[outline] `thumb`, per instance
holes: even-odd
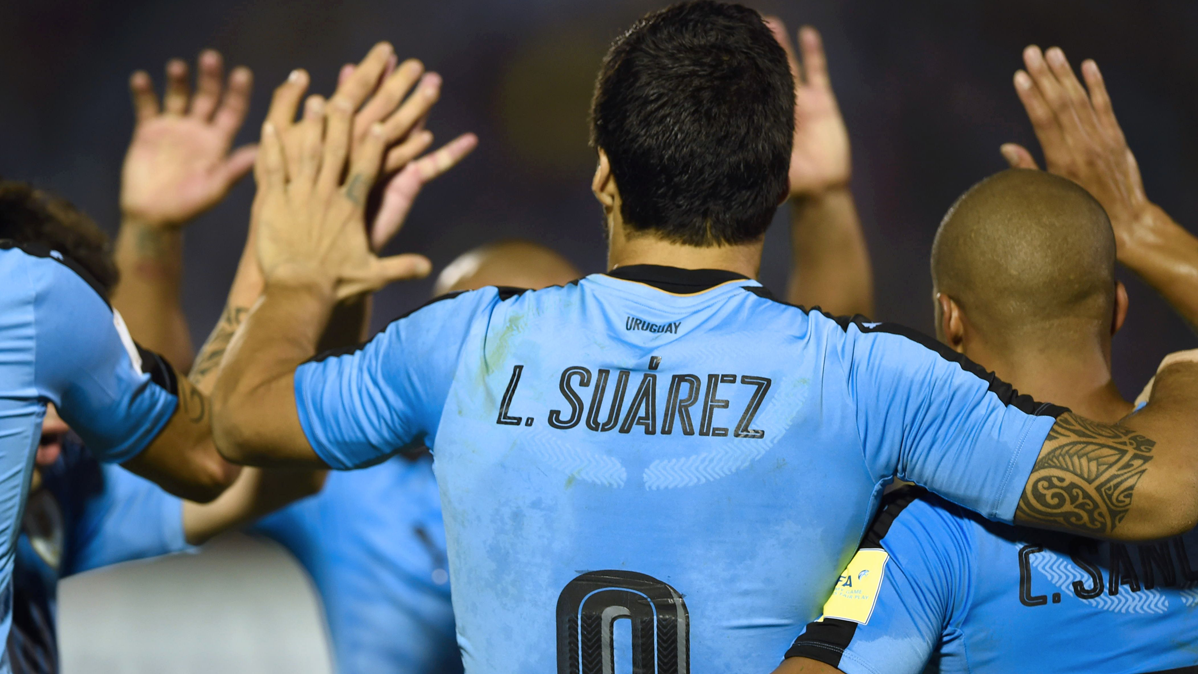
[[[1039,170],[1034,159],[1028,150],[1022,146],[1014,143],[1005,143],[1000,148],[1000,152],[1011,168],[1017,168]]]
[[[377,258],[374,271],[375,277],[380,281],[379,287],[397,281],[422,279],[432,272],[432,264],[425,256],[417,254],[402,254],[383,258]]]
[[[226,160],[222,168],[226,184],[230,185],[240,179],[254,166],[258,150],[257,145],[251,144],[239,148],[233,151]]]

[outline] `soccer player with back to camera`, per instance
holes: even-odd
[[[756,282],[764,231],[787,192],[796,93],[786,55],[756,11],[702,0],[651,13],[615,42],[602,67],[592,110],[598,161],[593,187],[607,217],[609,270],[564,287],[519,293],[487,288],[438,301],[394,322],[360,350],[313,361],[318,335],[338,297],[429,272],[421,256],[375,257],[363,232],[365,197],[382,161],[387,127],[375,125],[357,141],[350,135],[352,99],[328,104],[324,118],[301,122],[299,152],[285,152],[273,124],[263,127],[264,177],[258,248],[267,283],[217,379],[214,430],[225,457],[254,465],[286,462],[346,469],[369,465],[417,441],[433,450],[443,503],[459,639],[468,672],[602,671],[624,618],[630,619],[632,665],[664,672],[723,672],[773,668],[802,622],[816,618],[830,584],[853,553],[886,486],[896,477],[911,480],[997,520],[1073,528],[1131,540],[1185,532],[1198,518],[1198,364],[1181,363],[1162,369],[1148,407],[1124,425],[1091,425],[1066,410],[1022,397],[956,353],[901,328],[833,318],[777,302]],[[1088,491],[1092,474],[1059,460],[1090,427],[1099,429],[1098,446],[1132,447],[1139,478],[1098,496],[1124,514],[1115,520],[1082,520],[1068,502],[1043,498],[1045,482]]]
[[[1126,289],[1114,279],[1116,257],[1162,292],[1191,324],[1198,324],[1198,241],[1145,198],[1134,159],[1114,117],[1101,75],[1093,62],[1082,63],[1089,96],[1058,49],[1027,48],[1015,84],[1039,138],[1050,170],[1077,182],[1037,170],[1025,148],[1006,144],[1002,152],[1016,168],[989,178],[962,195],[941,224],[932,253],[938,332],[942,341],[1032,396],[1058,400],[1088,419],[1115,424],[1137,408],[1121,396],[1110,379],[1111,338],[1124,321],[1128,305]],[[825,672],[919,674],[930,661],[943,672],[1190,672],[1198,662],[1198,622],[1192,609],[1198,602],[1198,533],[1135,546],[995,524],[917,488],[892,493],[852,562],[841,575],[820,621],[809,624],[777,673]],[[1110,489],[1138,475],[1140,468],[1124,460],[1151,446],[1109,446],[1091,440],[1081,455],[1100,488]],[[1117,520],[1121,510],[1108,508],[1094,514]],[[1078,634],[1111,636],[1089,640],[1079,649]],[[1195,358],[1191,352],[1169,358]]]
[[[285,545],[309,573],[321,596],[338,671],[345,673],[384,671],[443,673],[461,669],[450,598],[444,530],[431,457],[424,449],[400,454],[364,470],[333,472],[319,496],[296,503],[263,520],[255,529]],[[795,303],[819,304],[840,313],[870,313],[872,305],[869,259],[848,185],[850,163],[848,137],[825,74],[819,37],[807,28],[802,41],[807,77],[796,91],[796,133],[791,161],[791,224],[794,260],[789,293]],[[508,240],[480,246],[459,256],[437,277],[434,298],[491,285],[534,289],[566,284],[582,276],[575,267],[555,252],[532,241]],[[303,80],[285,83],[275,106],[296,106],[303,87]],[[771,19],[771,26],[789,54],[790,46],[780,20]],[[798,60],[792,57],[792,70],[799,71]],[[414,199],[419,189],[406,191]]]

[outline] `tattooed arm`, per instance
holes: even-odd
[[[229,151],[248,107],[251,82],[250,70],[235,68],[224,87],[221,56],[208,50],[199,57],[197,85],[194,95],[187,81],[188,69],[184,61],[174,60],[167,65],[167,81],[161,106],[146,72],[135,72],[130,82],[136,116],[135,132],[124,162],[120,200],[122,219],[114,256],[122,278],[111,300],[141,344],[163,355],[182,373],[191,367],[192,345],[180,301],[183,225],[219,202],[252,165],[255,150],[250,147]]]
[[[178,407],[159,435],[140,453],[131,459],[122,463],[123,467],[158,484],[172,494],[202,502],[213,500],[237,479],[240,469],[224,461],[217,452],[212,440],[210,410],[207,397],[181,376],[178,380]]]
[[[1183,533],[1198,524],[1198,362],[1167,362],[1158,374],[1148,406],[1113,426],[1094,422],[1072,414],[1062,415],[1048,436],[1019,503],[1015,521],[1022,524],[1120,540],[1149,540]]]

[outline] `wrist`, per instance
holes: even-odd
[[[143,214],[134,211],[122,209],[121,218],[121,228],[130,228],[159,231],[166,233],[181,233],[185,223],[181,221],[177,222]]]
[[[788,201],[793,205],[803,205],[816,204],[841,197],[850,195],[849,181],[845,181],[792,192],[788,197]]]
[[[1134,217],[1133,226],[1126,229],[1124,234],[1117,239],[1118,258],[1121,263],[1134,271],[1139,271],[1151,266],[1158,260],[1162,249],[1170,249],[1177,244],[1179,235],[1186,238],[1190,238],[1189,234],[1160,208],[1150,202],[1142,211]]]

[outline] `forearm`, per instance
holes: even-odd
[[[188,372],[192,362],[192,344],[180,297],[182,273],[182,230],[175,228],[159,228],[127,217],[122,222],[117,238],[114,258],[122,278],[112,296],[112,304],[122,315],[131,333],[141,345],[164,356],[181,372]]]
[[[1027,482],[1016,513],[1016,522],[1023,525],[1062,530],[1077,534],[1130,541],[1152,540],[1182,534],[1198,524],[1198,364],[1191,361],[1168,365],[1158,372],[1150,400],[1142,410],[1111,426],[1066,413],[1059,417],[1048,435]]]
[[[1150,439],[1151,444],[1142,466],[1143,473],[1138,482],[1131,483],[1135,491],[1126,520],[1117,529],[1118,537],[1131,540],[1161,537],[1183,533],[1198,525],[1198,364],[1186,362],[1167,366],[1157,374],[1149,402],[1141,411],[1130,416],[1119,424]]]
[[[256,465],[299,461],[318,467],[321,463],[308,444],[299,423],[294,393],[294,372],[299,365],[316,353],[317,345],[332,312],[335,299],[330,287],[297,282],[267,284],[262,297],[246,317],[245,323],[230,343],[215,386],[213,401],[215,411],[213,431],[219,450],[231,461]]]
[[[269,469],[245,468],[236,482],[215,501],[205,504],[183,501],[183,526],[187,542],[192,545],[199,545],[219,534],[252,522],[281,508],[296,500],[318,493],[323,485],[326,472],[283,467]]]
[[[189,378],[196,387],[209,395],[213,391],[218,371],[230,342],[246,316],[262,293],[264,283],[260,270],[254,257],[254,243],[252,233],[239,263],[224,309],[218,322],[197,355]]]
[[[817,306],[836,315],[872,315],[874,306],[872,272],[868,251],[851,191],[847,186],[815,195],[792,199],[790,203],[792,263],[788,292],[788,302],[808,307]]]
[[[1121,246],[1120,261],[1160,293],[1191,326],[1198,328],[1198,239],[1174,221],[1159,207],[1151,205],[1136,228],[1132,237]]]

